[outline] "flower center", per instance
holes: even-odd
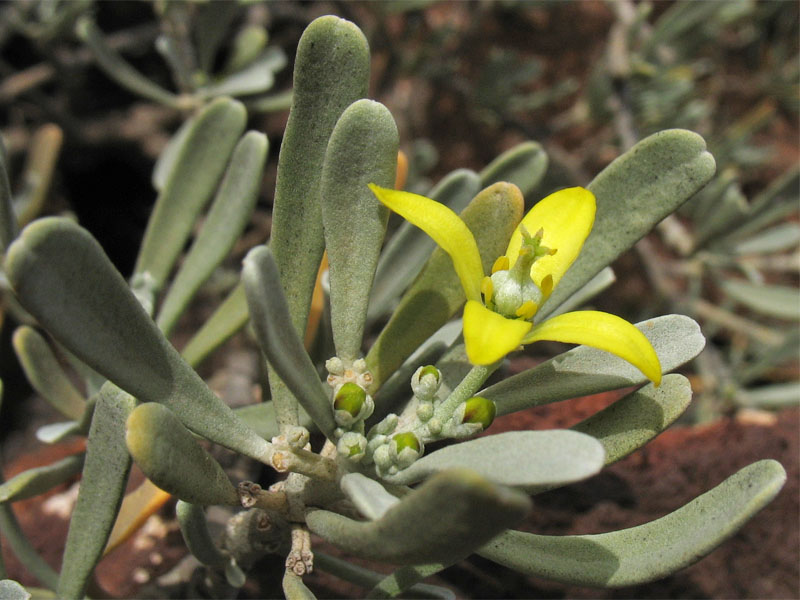
[[[530,273],[533,263],[544,256],[555,254],[555,250],[542,246],[543,229],[532,236],[521,226],[522,242],[517,259],[513,267],[508,268],[508,259],[502,256],[495,264],[492,275],[484,280],[482,289],[487,307],[507,318],[528,320],[533,317],[544,298],[545,294],[533,280]]]

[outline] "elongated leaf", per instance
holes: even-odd
[[[228,560],[217,547],[210,534],[203,506],[179,500],[176,506],[176,513],[181,532],[189,550],[202,564],[217,567],[224,565]]]
[[[137,94],[154,101],[175,108],[181,107],[180,98],[151,81],[138,71],[111,47],[106,42],[102,32],[90,17],[84,16],[78,20],[75,30],[79,38],[85,42],[92,52],[99,65],[107,75],[123,87]]]
[[[378,262],[369,309],[368,318],[374,319],[389,311],[394,304],[420,271],[436,246],[435,242],[421,230],[405,220],[386,244]],[[467,169],[458,169],[445,176],[430,192],[429,197],[449,207],[455,212],[460,213],[481,189],[480,179],[476,173]]]
[[[749,390],[741,390],[736,395],[736,403],[742,406],[771,409],[776,409],[793,406],[797,406],[800,402],[800,383],[796,382],[785,383],[768,385]]]
[[[0,531],[2,535],[4,547],[8,548],[34,577],[50,589],[55,590],[58,584],[58,575],[38,553],[22,530],[18,521],[15,516],[11,506],[3,504],[0,508]]]
[[[202,362],[205,358],[244,327],[249,318],[246,295],[244,287],[240,282],[230,293],[223,302],[183,348],[181,354],[189,365],[196,366]]]
[[[401,500],[388,492],[381,483],[360,473],[355,472],[347,474],[341,478],[340,483],[341,489],[352,502],[362,515],[371,520],[379,519],[393,506]]]
[[[630,364],[610,354],[581,345],[533,368],[508,378],[478,393],[495,401],[498,415],[507,414],[530,407],[645,383],[647,378]],[[680,315],[668,315],[641,322],[637,326],[653,345],[662,367],[662,372],[668,372],[684,364],[698,355],[705,345],[705,340],[697,324],[691,318]]]
[[[133,459],[149,479],[160,488],[189,503],[204,505],[239,505],[239,498],[236,490],[217,461],[201,447],[192,435],[169,409],[158,403],[147,403],[139,406],[132,412],[126,423],[125,442]]]
[[[378,585],[385,579],[385,575],[364,568],[347,561],[315,551],[314,556],[314,564],[315,568],[329,572],[344,580],[366,588]],[[455,600],[455,596],[451,590],[437,586],[425,584],[416,584],[404,588],[406,598],[430,598],[446,600]],[[374,589],[366,596],[369,598],[382,597],[374,594]]]
[[[467,556],[474,549],[523,518],[530,508],[530,500],[521,492],[492,484],[475,473],[465,469],[457,469],[438,474],[389,510],[380,519],[369,522],[358,522],[328,511],[312,510],[306,518],[309,529],[340,548],[357,556],[398,564],[418,564]]]
[[[257,200],[268,149],[267,137],[252,130],[244,136],[234,150],[229,165],[205,222],[194,242],[164,300],[156,322],[167,337],[193,296],[228,254],[248,223]]]
[[[481,186],[486,187],[494,183],[504,181],[518,186],[524,197],[528,197],[543,178],[548,166],[548,157],[539,143],[532,141],[528,141],[517,145],[506,151],[496,158],[480,172]]]
[[[71,518],[57,590],[59,598],[83,598],[89,578],[104,549],[122,500],[131,464],[131,460],[124,445],[125,423],[137,400],[108,382],[101,390],[97,399],[88,439],[85,463],[76,505]]]
[[[275,73],[285,67],[287,63],[286,55],[281,48],[271,47],[264,51],[263,54],[246,67],[236,72],[226,76],[222,80],[201,90],[202,95],[207,98],[224,95],[233,96],[239,96],[262,93],[273,87],[275,79]]]
[[[361,347],[369,297],[388,218],[388,209],[379,202],[367,185],[372,183],[382,186],[390,186],[394,183],[399,140],[394,118],[382,104],[366,99],[355,102],[346,109],[337,122],[329,141],[323,167],[321,184],[322,202],[322,216],[329,267],[331,323],[337,357],[347,361],[361,357]]]
[[[575,425],[572,429],[596,438],[602,445],[605,451],[605,465],[610,464],[623,458],[646,444],[673,423],[688,407],[692,397],[692,390],[689,380],[679,374],[672,374],[664,377],[658,389],[651,384],[620,399],[601,411]]]
[[[286,569],[282,582],[282,587],[286,600],[316,600],[316,596],[311,591],[304,583],[302,578],[289,569]]]
[[[710,180],[715,170],[714,158],[707,151],[703,138],[693,132],[682,130],[667,130],[653,135],[643,140],[613,162],[590,183],[588,188],[597,198],[597,210],[594,226],[580,254],[536,316],[537,322],[543,320],[563,301],[647,233],[666,216],[675,210]]]
[[[720,282],[720,286],[730,297],[751,309],[762,314],[778,318],[792,320],[800,320],[800,298],[797,288],[786,286],[756,284],[744,281],[731,279],[725,279]]]
[[[298,46],[295,61],[292,104],[280,152],[274,202],[271,245],[285,290],[293,325],[300,336],[304,333],[311,297],[324,247],[321,213],[320,182],[324,158],[329,138],[340,115],[353,102],[366,96],[369,78],[369,49],[364,35],[354,24],[334,16],[325,16],[314,20],[305,30]]]
[[[26,470],[18,474],[0,486],[0,503],[7,502],[13,502],[39,495],[66,481],[80,473],[84,463],[84,454],[77,454],[47,465]]]
[[[270,364],[323,433],[330,438],[336,426],[333,417],[332,407],[326,391],[319,379],[315,368],[291,322],[288,305],[282,291],[281,280],[270,249],[264,245],[250,251],[245,260],[242,274],[253,323],[260,345]],[[281,406],[279,398],[273,397],[279,424],[286,423],[287,417],[280,412],[292,409]]]
[[[399,305],[367,355],[366,360],[377,387],[393,373],[417,347],[441,327],[465,302],[464,291],[448,255],[441,249],[437,248]],[[489,272],[493,263],[505,250],[509,239],[521,217],[523,201],[518,189],[513,185],[498,183],[480,192],[460,215],[475,237],[481,256],[484,272]]]
[[[211,198],[222,176],[232,152],[245,127],[246,112],[242,104],[231,99],[221,98],[207,105],[190,126],[174,160],[174,165],[153,209],[141,246],[135,270],[135,274],[147,274],[152,280],[156,290],[161,289],[186,242],[200,212]]]
[[[17,219],[13,209],[9,174],[8,173],[7,153],[1,137],[0,138],[0,249],[4,253],[13,240],[16,238],[18,231]]]
[[[449,563],[441,562],[418,565],[408,565],[401,567],[377,583],[373,589],[368,592],[366,598],[389,598],[401,596],[408,597],[408,592],[416,586],[425,585],[417,583],[428,577],[432,576],[455,563]]]
[[[737,243],[735,247],[735,253],[740,255],[761,254],[766,254],[786,251],[796,247],[800,242],[800,226],[795,223],[781,223],[747,239]]]
[[[28,380],[37,392],[55,408],[69,419],[80,420],[86,407],[86,402],[83,396],[74,386],[62,368],[45,339],[35,330],[28,326],[22,326],[16,329],[13,338],[13,345]]]
[[[58,125],[48,123],[38,128],[30,141],[27,159],[22,179],[23,188],[14,198],[13,208],[20,226],[24,226],[42,213],[53,178],[56,165],[63,143],[64,136],[63,131]]]
[[[774,460],[763,460],[744,468],[717,486],[676,511],[660,519],[635,527],[603,534],[571,536],[546,536],[516,531],[504,532],[478,551],[480,555],[525,574],[575,585],[603,587],[618,587],[635,585],[658,579],[693,563],[711,551],[738,530],[742,525],[771,501],[784,484],[786,477],[783,467]]]
[[[459,467],[472,469],[486,479],[495,483],[525,489],[548,485],[563,485],[585,479],[597,473],[605,465],[605,453],[601,444],[591,436],[568,430],[551,430],[547,431],[514,431],[483,437],[449,446],[424,456],[409,467],[386,479],[393,483],[407,485],[423,480],[435,473]]]
[[[175,167],[176,162],[181,153],[189,134],[194,128],[196,122],[200,115],[195,114],[184,121],[172,136],[156,160],[151,178],[151,182],[155,190],[162,192],[165,185]]]
[[[173,410],[189,428],[213,441],[257,459],[269,453],[269,444],[241,423],[230,410],[180,357],[149,317],[95,240],[82,228],[66,219],[48,218],[36,221],[27,227],[9,250],[5,263],[6,271],[18,298],[55,339],[94,369],[140,400],[162,402]],[[54,302],[54,293],[60,301]]]

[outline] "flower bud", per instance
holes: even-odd
[[[366,438],[361,434],[354,432],[346,432],[339,440],[337,444],[337,450],[339,454],[355,462],[360,461],[365,455],[367,444]]]
[[[429,420],[433,416],[434,412],[433,402],[426,402],[420,401],[417,406],[416,411],[417,416],[420,421],[425,422]]]
[[[354,383],[344,383],[337,392],[334,399],[334,409],[337,411],[347,411],[353,418],[357,418],[362,409],[366,400],[366,393],[361,387]]]
[[[390,451],[395,464],[401,469],[409,466],[414,462],[422,455],[424,448],[421,442],[413,432],[403,432],[394,435],[392,439],[392,444],[390,444]]]
[[[411,379],[411,385],[414,395],[421,400],[428,401],[432,401],[441,384],[441,374],[435,366],[429,365],[417,369]]]
[[[465,402],[463,416],[461,422],[463,423],[480,424],[484,430],[488,428],[494,420],[496,413],[496,406],[493,401],[482,397],[477,396],[471,398]]]

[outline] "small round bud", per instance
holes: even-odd
[[[404,432],[394,435],[392,438],[395,444],[397,453],[399,453],[406,448],[410,448],[416,452],[420,452],[420,443],[416,435],[411,432]]]
[[[386,470],[394,463],[390,451],[390,444],[385,444],[376,448],[373,454],[373,460],[376,466],[380,470]]]
[[[337,411],[345,411],[350,414],[353,418],[357,418],[363,407],[366,401],[366,392],[357,384],[348,382],[341,386],[335,395],[334,402],[334,409]]]
[[[388,435],[394,432],[397,426],[398,420],[398,415],[391,413],[371,428],[367,438],[372,439],[373,436]]]
[[[476,396],[466,401],[464,407],[464,412],[461,423],[480,424],[484,430],[490,426],[494,419],[496,414],[496,406],[493,401],[482,397]]]
[[[440,419],[436,418],[431,418],[427,423],[427,427],[430,433],[435,436],[440,434],[443,428],[443,425]]]
[[[432,365],[428,365],[417,369],[411,379],[411,387],[415,396],[421,400],[428,401],[432,401],[441,384],[441,375],[438,369]]]
[[[344,365],[342,360],[335,356],[326,361],[325,365],[328,372],[332,375],[336,375],[341,376],[344,372]]]
[[[363,435],[353,432],[346,432],[339,440],[337,444],[337,450],[339,454],[355,462],[357,462],[364,458],[367,446],[367,440]]]
[[[401,469],[408,467],[422,455],[424,448],[421,442],[417,436],[411,432],[401,432],[392,437],[392,444],[390,444],[390,452],[392,456],[394,464]]]
[[[420,401],[416,409],[416,414],[419,420],[424,422],[429,420],[433,416],[434,412],[434,408],[432,402],[424,402]]]

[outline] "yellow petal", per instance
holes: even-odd
[[[525,216],[512,236],[506,253],[512,266],[517,258],[522,239],[519,227],[523,227],[532,234],[543,229],[542,245],[548,248],[557,250],[554,254],[540,258],[532,265],[531,276],[535,283],[541,287],[542,280],[551,273],[553,279],[553,286],[557,285],[560,279],[577,257],[593,226],[596,208],[595,196],[589,191],[579,186],[558,191],[541,200]]]
[[[374,184],[369,184],[370,189],[384,205],[427,233],[451,258],[468,300],[480,301],[480,287],[484,274],[480,254],[472,233],[459,216],[445,205],[420,195],[407,192],[382,188]]]
[[[526,321],[508,319],[488,309],[480,302],[468,301],[465,306],[463,318],[463,329],[467,356],[471,363],[478,365],[489,365],[501,359],[507,354],[521,345],[523,337],[530,331],[532,324]]]
[[[609,352],[625,360],[633,365],[658,386],[661,380],[661,367],[659,359],[648,339],[633,325],[621,318],[607,313],[595,311],[577,311],[563,314],[552,318],[534,327],[524,340],[525,344],[543,340],[586,345]]]

